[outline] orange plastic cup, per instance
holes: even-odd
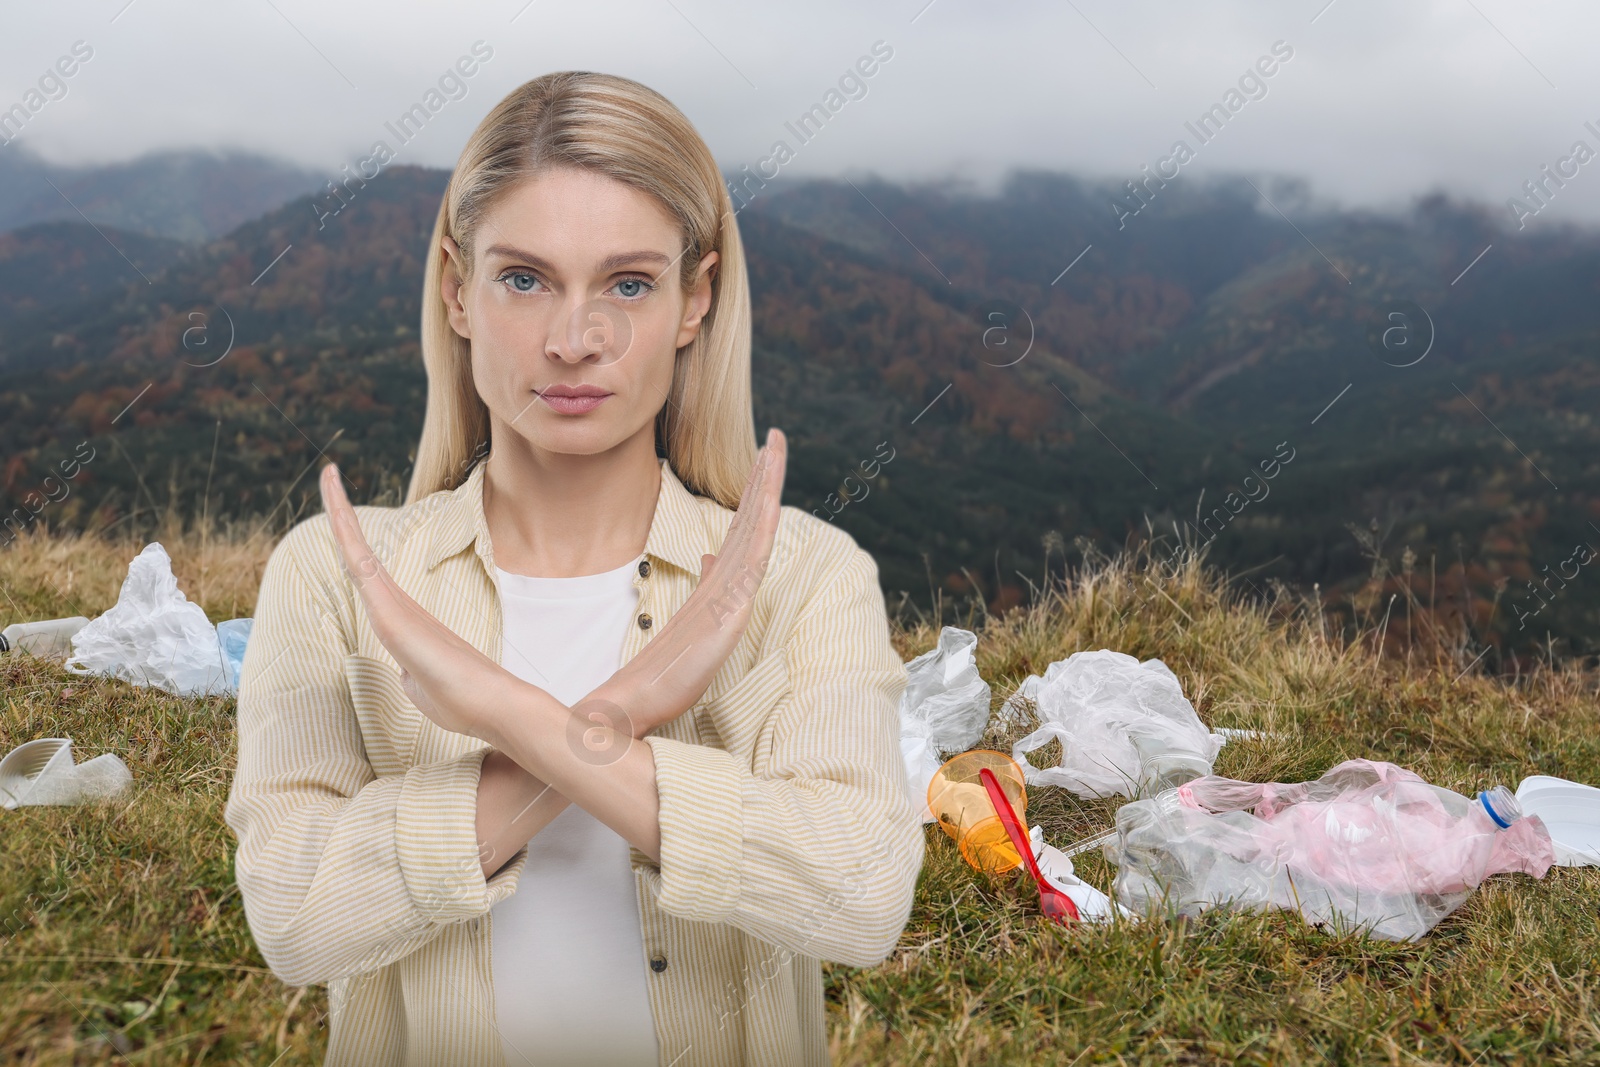
[[[1024,777],[1017,763],[1007,754],[992,750],[979,749],[962,753],[945,762],[930,780],[927,797],[928,804],[938,823],[956,842],[964,859],[974,868],[992,873],[1003,873],[1021,865],[1022,859],[1011,841],[979,776],[981,768],[990,767],[1025,828],[1026,791]]]

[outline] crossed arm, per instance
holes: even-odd
[[[488,876],[523,842],[548,824],[569,801],[578,804],[650,858],[660,860],[660,833],[654,761],[648,746],[636,742],[651,729],[685,712],[702,694],[743,635],[776,537],[786,462],[786,437],[774,428],[749,475],[738,508],[718,553],[703,555],[701,582],[648,646],[573,709],[489,659],[433,617],[398,586],[369,546],[334,464],[322,471],[322,496],[332,536],[378,638],[402,668],[402,686],[421,712],[444,728],[485,740],[493,750],[484,760],[476,819],[483,875]]]
[[[897,704],[906,676],[889,643],[874,566],[859,548],[840,553],[782,649],[789,686],[763,727],[761,770],[732,753],[647,733],[657,716],[688,707],[705,689],[697,679],[676,690],[644,654],[657,644],[672,663],[694,654],[664,642],[687,603],[612,682],[570,709],[528,683],[470,690],[470,704],[498,709],[476,735],[486,743],[458,758],[377,777],[368,761],[345,670],[348,649],[317,623],[349,606],[319,603],[300,559],[316,560],[317,578],[329,562],[326,529],[293,531],[269,563],[256,613],[257,627],[239,693],[239,765],[225,817],[240,839],[236,865],[247,916],[262,953],[281,978],[295,984],[322,982],[388,965],[428,943],[446,924],[478,918],[516,888],[507,861],[569,802],[579,803],[657,863],[648,870],[662,909],[683,919],[728,923],[788,950],[865,967],[891,952],[907,917],[922,858],[923,830],[906,794],[897,740]],[[398,683],[425,713],[449,717],[452,697],[438,702],[411,677]],[[707,598],[699,610],[726,619],[728,602]],[[586,705],[605,711],[598,721],[581,717]]]

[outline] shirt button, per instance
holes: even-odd
[[[658,973],[664,971],[667,966],[667,961],[665,957],[661,955],[657,955],[651,959],[650,964],[652,970]]]
[[[643,630],[648,630],[652,625],[652,617],[647,613],[642,613],[637,617],[638,626]]]
[[[642,559],[638,565],[638,574],[642,577],[648,577],[651,569],[651,565],[648,559]]]

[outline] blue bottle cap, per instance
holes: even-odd
[[[1480,791],[1478,798],[1485,810],[1500,829],[1508,829],[1512,824],[1496,812],[1489,799],[1488,791]]]

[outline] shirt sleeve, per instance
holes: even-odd
[[[401,774],[377,776],[367,757],[345,670],[353,624],[351,587],[335,552],[326,517],[320,514],[291,530],[270,556],[262,581],[238,691],[238,761],[224,815],[238,842],[234,865],[246,917],[259,950],[276,975],[290,985],[319,984],[386,966],[428,943],[448,925],[479,917],[516,888],[517,863],[484,880],[476,840],[476,792],[485,746],[454,760],[414,767]]]
[[[661,843],[659,866],[645,868],[664,910],[684,919],[732,925],[759,939],[796,953],[854,966],[874,966],[892,953],[910,913],[924,856],[925,831],[909,797],[899,742],[899,701],[907,682],[906,668],[892,646],[875,561],[850,540],[847,557],[802,612],[782,654],[787,657],[791,689],[772,713],[770,761],[761,775],[729,751],[646,734],[656,764]]]

